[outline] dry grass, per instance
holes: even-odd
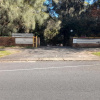
[[[100,56],[100,52],[95,52],[92,54],[99,56]]]
[[[2,50],[4,51],[0,51],[0,57],[2,57],[13,54],[20,52],[18,51],[14,51]]]

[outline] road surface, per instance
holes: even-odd
[[[0,62],[0,100],[100,100],[100,62],[98,61],[50,61],[42,62],[43,61],[39,62]]]

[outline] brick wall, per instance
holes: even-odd
[[[29,47],[27,46],[33,47],[33,44],[16,44],[15,41],[15,37],[0,37],[0,46],[20,46]],[[38,37],[38,41],[40,41],[40,39]],[[40,46],[40,44],[38,42],[38,46]]]
[[[75,47],[100,47],[100,43],[73,43],[73,39],[100,39],[100,37],[89,37],[83,38],[74,37],[70,38],[70,46]]]
[[[100,47],[100,44],[87,44],[83,43],[79,44],[77,43],[75,43],[71,46],[76,47]]]
[[[15,44],[15,38],[13,37],[0,37],[0,46],[14,46]]]

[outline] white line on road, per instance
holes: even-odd
[[[0,70],[0,72],[8,72],[11,71],[9,72],[16,71],[27,71],[36,70],[40,70],[53,69],[59,69],[71,67],[78,67],[76,66],[63,66],[61,67],[49,67],[45,68],[47,67],[43,68],[37,68],[25,69],[19,69],[7,70]]]
[[[15,62],[20,63],[26,62],[24,63],[28,62],[32,62],[32,63],[37,61],[30,61],[26,60],[28,61],[0,61],[0,63],[5,63],[3,62],[8,63],[17,63]]]
[[[39,70],[45,70],[52,69],[56,69],[69,68],[75,68],[80,67],[93,66],[100,66],[99,64],[95,64],[97,65],[82,65],[72,66],[68,66],[56,67],[50,67],[38,68],[25,69],[19,69],[7,70],[0,70],[0,72],[11,72],[22,71],[26,71]]]

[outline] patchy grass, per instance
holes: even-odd
[[[13,54],[20,52],[21,51],[14,51],[2,50],[4,51],[0,51],[0,57],[2,57]]]
[[[4,57],[4,56],[12,54],[10,51],[0,51],[0,57]]]
[[[95,52],[92,54],[99,56],[100,56],[100,52]]]
[[[23,49],[33,49],[35,47],[28,46],[24,47],[22,46],[0,46],[0,49],[12,48],[13,50],[13,48],[16,49],[16,48]]]
[[[5,47],[4,46],[0,46],[0,49],[4,49]]]

